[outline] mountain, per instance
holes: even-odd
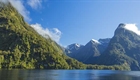
[[[73,52],[74,52],[78,50],[84,46],[76,43],[74,44],[69,45],[68,44],[67,49]]]
[[[98,42],[102,44],[107,46],[110,41],[111,38],[105,38],[103,39],[99,39]]]
[[[78,56],[77,60],[87,64],[95,63],[97,58],[98,58],[98,55],[99,57],[106,48],[108,46],[106,45],[110,42],[108,41],[109,42],[104,42],[108,39],[100,39],[100,42],[96,40],[93,39],[89,41],[84,47],[81,51],[80,50],[78,54],[80,54],[76,56]]]
[[[13,68],[24,69],[82,69],[86,68],[86,66],[78,61],[68,57],[65,55],[61,47],[55,42],[48,37],[47,39],[38,34],[33,28],[24,21],[24,19],[10,3],[5,4],[5,3],[0,2],[0,68],[13,69]]]
[[[75,44],[68,45],[65,50],[66,54],[71,57],[74,58],[75,58],[76,54],[77,53],[85,46],[83,45],[79,45],[81,44],[73,43]]]
[[[77,59],[77,60],[87,64],[95,63],[93,62],[97,60],[95,59],[102,54],[102,53],[106,48],[107,47],[110,40],[110,38],[105,38],[107,39],[99,39],[98,41],[93,39],[88,42],[85,46],[79,46],[76,44],[69,45],[67,49],[66,50],[72,53],[68,54],[68,52],[66,52],[68,56],[72,57],[73,58]]]
[[[99,64],[106,65],[118,65],[127,64],[127,67],[128,65],[131,69],[132,70],[140,70],[140,35],[133,31],[134,30],[128,29],[128,27],[131,28],[129,27],[133,28],[131,27],[135,28],[134,24],[133,26],[130,26],[130,24],[125,24],[121,23],[115,31],[114,35],[109,44],[107,48],[103,54],[102,54],[98,60]]]

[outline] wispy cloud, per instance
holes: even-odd
[[[29,6],[30,6],[34,9],[37,9],[41,7],[42,0],[28,0],[28,2],[27,2]]]
[[[42,24],[35,23],[37,24],[32,24],[31,27],[32,27],[41,35],[46,38],[50,38],[49,37],[58,43],[59,43],[60,37],[61,39],[61,34],[62,34],[60,30],[56,28],[50,29],[46,28],[45,30],[41,25]]]
[[[25,8],[24,3],[22,0],[0,0],[0,2],[6,3],[10,2],[14,8],[16,8],[19,13],[23,16],[25,20],[30,21],[31,21],[31,17],[30,19],[29,14],[30,12]]]
[[[31,18],[29,16],[29,12],[24,6],[22,0],[9,0],[9,1],[18,11],[25,19],[25,20],[30,21],[31,21]]]

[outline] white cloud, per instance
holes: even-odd
[[[131,31],[136,33],[136,34],[140,35],[140,31],[136,25],[137,24],[125,24],[124,28]]]
[[[32,24],[31,27],[32,27],[41,35],[46,38],[49,38],[50,36],[50,38],[58,43],[59,43],[60,37],[61,39],[61,34],[62,34],[60,30],[56,28],[51,29],[45,28],[47,29],[42,28],[41,24],[35,23],[37,24]]]
[[[39,9],[37,8],[41,7],[42,0],[28,0],[28,2],[27,2],[29,6],[30,6],[34,9]]]
[[[27,10],[26,9],[24,5],[23,4],[22,0],[0,0],[0,2],[6,3],[10,2],[14,8],[16,8],[19,13],[23,16],[25,20],[30,21],[31,21],[30,17],[29,16],[29,11]]]

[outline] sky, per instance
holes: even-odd
[[[136,24],[136,25],[140,30],[140,0],[91,0],[7,0],[11,2],[18,11],[23,15],[25,19],[35,30],[42,35],[47,38],[48,36],[44,35],[46,34],[48,35],[59,44],[63,46],[66,46],[73,43],[77,43],[85,45],[88,42],[92,39],[96,39],[97,40],[101,38],[109,38],[113,37],[115,29],[117,28],[120,23],[129,23]],[[1,0],[0,1],[6,2],[6,0]]]

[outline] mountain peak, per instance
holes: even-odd
[[[123,27],[127,24],[124,23],[120,23],[118,27],[119,28],[125,28]]]
[[[82,45],[83,47],[83,45],[76,43],[70,45],[68,45],[67,48],[68,49],[70,50],[80,48]]]
[[[78,47],[80,47],[80,44],[76,44],[78,43],[74,44]]]
[[[93,39],[91,39],[91,43],[92,42],[99,44],[101,43],[97,40]]]

